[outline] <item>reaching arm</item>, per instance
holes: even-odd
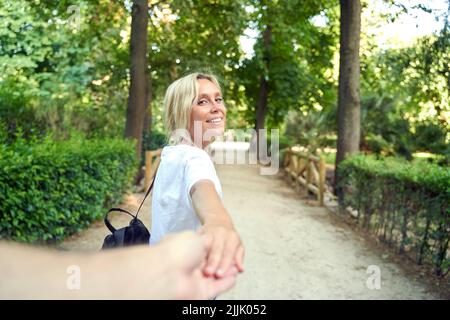
[[[208,252],[207,261],[204,271],[207,275],[214,275],[218,277],[223,277],[231,267],[235,265],[240,273],[244,271],[243,264],[244,255],[245,251],[241,240],[235,228],[229,215],[224,207],[212,181],[208,180],[200,180],[191,188],[190,192],[194,208],[203,226],[199,233],[206,235]]]
[[[94,254],[52,251],[4,242],[0,242],[0,299],[208,299],[230,289],[235,283],[237,270],[231,269],[224,278],[218,279],[205,276],[201,269],[206,257],[206,249],[202,238],[190,232],[183,233],[166,237],[161,243],[154,247],[138,246],[99,252]]]

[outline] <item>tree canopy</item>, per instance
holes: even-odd
[[[233,128],[255,128],[261,97],[261,83],[266,87],[266,110],[262,114],[264,127],[281,129],[283,138],[295,143],[335,145],[336,135],[340,5],[338,1],[191,0],[175,1],[149,1],[147,71],[150,112],[146,116],[153,131],[162,131],[162,101],[166,87],[175,79],[192,71],[207,71],[217,74],[221,81],[229,114],[229,125]],[[73,130],[83,132],[88,136],[119,136],[123,134],[130,76],[131,1],[83,0],[46,1],[0,0],[0,113],[2,125],[12,140],[18,128],[26,135],[53,133],[54,137],[66,138]],[[376,47],[378,35],[368,32],[364,14],[361,41],[361,149],[377,153],[397,154],[411,158],[414,152],[424,151],[449,156],[449,57],[450,34],[447,11],[444,27],[437,32],[419,38],[408,46],[394,47]],[[249,32],[254,35],[253,52],[243,52],[242,41]],[[379,24],[388,24],[399,15],[397,10],[395,14],[372,16]],[[402,14],[409,14],[399,1],[385,1],[386,8],[402,8]],[[304,125],[316,128],[317,134],[299,132]],[[423,4],[419,9],[437,15],[432,9]],[[372,4],[363,0],[363,14]],[[270,30],[270,41],[265,43],[264,36]]]

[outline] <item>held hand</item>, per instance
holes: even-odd
[[[170,286],[175,284],[175,290],[171,295],[177,299],[209,299],[231,289],[235,285],[238,271],[235,267],[229,268],[223,277],[219,278],[208,276],[202,271],[206,263],[207,251],[207,240],[191,232],[183,232],[181,233],[167,236],[161,243],[159,247],[164,253],[166,262],[168,262],[168,267],[166,271],[171,277],[172,281]]]
[[[239,272],[244,272],[243,263],[244,255],[245,251],[241,239],[231,223],[223,222],[215,222],[207,223],[198,231],[204,237],[207,251],[207,259],[203,270],[204,270],[205,275],[220,278],[224,277],[233,266]]]
[[[203,235],[205,239],[207,252],[207,259],[203,270],[205,275],[220,278],[225,275],[233,264],[239,272],[243,272],[244,247],[240,238],[233,225],[231,218],[224,207],[213,183],[208,180],[199,180],[191,189],[191,195],[194,208],[199,218],[203,225],[199,230],[199,234]]]

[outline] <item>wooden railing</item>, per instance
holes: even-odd
[[[283,164],[285,170],[294,181],[296,184],[300,184],[308,190],[317,195],[318,201],[320,206],[324,206],[325,184],[326,166],[323,158],[308,154],[306,152],[294,151],[289,147],[285,152]]]
[[[157,149],[159,150],[147,151],[145,153],[145,189],[147,190],[152,180],[154,172],[157,167],[158,166],[161,159],[161,155],[162,149]]]

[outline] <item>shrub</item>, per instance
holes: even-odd
[[[334,141],[330,136],[330,113],[324,112],[308,112],[306,115],[300,112],[291,111],[286,118],[286,136],[290,138],[293,143],[302,145],[314,154],[319,147],[334,146]]]
[[[7,77],[6,79],[0,80],[0,112],[1,126],[0,130],[4,135],[5,133],[8,140],[14,140],[15,135],[20,131],[22,135],[27,136],[31,135],[44,134],[47,128],[45,121],[37,116],[34,109],[32,108],[33,102],[30,92],[35,93],[32,85],[28,82],[22,82],[12,78],[13,77]]]
[[[347,159],[340,164],[339,168],[342,178],[341,182],[344,189],[343,205],[352,207],[358,211],[358,222],[377,235],[380,239],[398,247],[398,251],[413,254],[419,264],[424,261],[433,262],[437,274],[447,274],[450,264],[449,255],[450,227],[450,168],[425,162],[411,163],[392,158],[377,159],[372,156],[357,155]]]
[[[12,144],[8,145],[0,141],[0,237],[29,242],[46,242],[59,240],[82,229],[103,215],[105,207],[119,200],[131,181],[137,167],[134,144],[121,139],[87,140],[76,138],[64,141],[57,141],[47,138],[39,142],[28,142],[19,138]]]

